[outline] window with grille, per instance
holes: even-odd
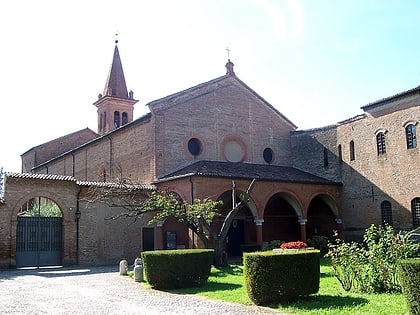
[[[416,126],[413,124],[409,124],[405,129],[406,137],[407,149],[417,148],[416,131]]]
[[[413,220],[413,226],[416,227],[420,226],[420,199],[418,196],[411,201],[411,208]]]
[[[385,136],[383,132],[379,132],[376,136],[377,148],[377,154],[380,155],[384,154],[386,153]]]
[[[381,204],[381,220],[383,225],[387,225],[385,224],[392,226],[393,224],[392,211],[392,207],[390,202],[388,201],[383,201]]]

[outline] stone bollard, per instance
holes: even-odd
[[[144,280],[143,277],[143,267],[142,263],[141,258],[136,258],[135,260],[134,275],[134,279],[136,282],[140,282]]]
[[[143,266],[141,265],[136,265],[134,268],[134,280],[137,282],[142,282],[144,280],[143,277]]]
[[[128,264],[126,260],[124,259],[120,261],[119,266],[119,271],[120,275],[127,275],[128,271]]]

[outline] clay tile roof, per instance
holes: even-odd
[[[213,161],[199,161],[158,179],[158,182],[163,181],[192,176],[219,177],[237,179],[254,179],[268,181],[284,182],[299,183],[318,184],[341,185],[341,183],[334,182],[306,172],[297,169],[292,167],[264,164],[240,163]]]
[[[58,175],[50,174],[45,174],[25,173],[18,173],[6,172],[5,176],[9,178],[30,179],[53,180],[60,181],[69,181],[76,182],[75,178],[71,176]]]
[[[140,190],[156,190],[156,186],[153,185],[143,184],[127,185],[126,183],[125,185],[115,182],[109,182],[89,181],[77,181],[78,186],[91,187],[108,187],[113,188],[126,187],[128,186],[133,187]]]
[[[366,105],[361,107],[362,110],[367,111],[379,105],[392,101],[401,97],[403,97],[407,96],[411,94],[420,93],[420,86],[417,86],[417,87],[404,91],[388,97],[386,97],[370,103]]]

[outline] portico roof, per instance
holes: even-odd
[[[268,181],[296,183],[321,184],[332,185],[342,185],[341,183],[332,181],[292,167],[267,164],[258,164],[238,162],[210,161],[203,160],[205,161],[199,161],[166,175],[158,178],[157,182],[167,181],[191,176],[214,177],[237,179],[254,179]]]

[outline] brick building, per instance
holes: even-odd
[[[209,197],[224,201],[224,212],[231,207],[232,180],[236,181],[237,191],[245,191],[253,177],[257,180],[249,205],[237,214],[229,232],[227,247],[228,255],[238,255],[241,244],[261,244],[275,240],[304,240],[317,234],[331,236],[334,230],[342,232],[344,237],[357,238],[368,225],[389,222],[397,228],[409,229],[420,224],[419,159],[416,132],[419,120],[420,87],[368,105],[363,108],[364,114],[335,125],[312,130],[301,131],[288,119],[236,76],[233,63],[228,59],[225,75],[179,92],[148,103],[149,113],[133,121],[133,109],[136,102],[132,91],[128,92],[118,49],[116,44],[112,64],[104,91],[94,104],[98,110],[98,134],[85,130],[33,148],[22,155],[22,174],[9,174],[6,178],[6,204],[2,204],[2,225],[0,242],[9,249],[0,253],[2,264],[14,265],[16,250],[16,218],[26,200],[41,195],[59,204],[64,220],[64,252],[71,256],[63,263],[95,263],[99,260],[107,263],[121,255],[133,258],[142,250],[149,248],[194,247],[193,235],[175,220],[168,220],[156,226],[148,226],[142,221],[135,227],[125,228],[125,223],[106,223],[104,219],[109,211],[98,204],[87,208],[80,197],[89,186],[108,182],[116,178],[129,178],[139,181],[148,189],[160,188],[176,192],[182,199],[190,202],[197,198]],[[125,252],[118,248],[118,239],[136,244]],[[66,218],[77,208],[80,212],[75,233],[75,224]],[[25,184],[26,193],[17,200],[11,192],[20,190]],[[35,189],[40,183],[53,182],[44,190]],[[61,186],[70,186],[73,190],[60,192]],[[58,200],[64,195],[70,200],[66,203]],[[92,228],[101,232],[92,233]]]

